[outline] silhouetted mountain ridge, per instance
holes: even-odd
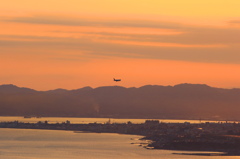
[[[147,85],[137,88],[133,87],[129,88],[118,86],[104,86],[95,88],[85,87],[73,90],[59,89],[44,91],[38,91],[27,88],[21,88],[14,85],[0,85],[0,115],[26,115],[49,116],[65,116],[88,117],[109,117],[132,118],[186,118],[197,119],[201,118],[210,119],[225,119],[240,120],[240,89],[232,89],[216,88],[203,84],[189,84],[186,83],[173,86]]]
[[[18,87],[12,84],[3,84],[5,85],[0,85],[0,93],[29,93],[36,92],[35,90],[28,88],[22,87]]]

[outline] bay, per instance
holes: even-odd
[[[154,150],[146,149],[139,145],[142,141],[137,140],[142,136],[132,135],[125,135],[106,133],[75,133],[71,131],[47,130],[16,129],[0,128],[0,158],[3,159],[114,159],[160,159],[206,159],[225,159],[236,158],[231,156],[230,157],[222,156],[202,156],[182,155],[172,154],[175,153],[183,153],[183,151]]]

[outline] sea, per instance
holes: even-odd
[[[178,151],[147,149],[143,146],[150,141],[138,140],[143,136],[131,135],[126,135],[110,133],[94,133],[78,132],[58,130],[48,130],[16,129],[0,128],[0,159],[221,159],[240,158],[237,156],[214,156],[218,152],[213,152],[213,156],[193,155],[184,155],[181,153],[208,153],[206,152],[198,152]],[[73,123],[90,123],[95,122],[100,123],[109,122],[109,121],[118,123],[130,121],[134,123],[139,123],[144,122],[144,119],[119,119],[97,118],[39,118],[9,117],[0,117],[0,121],[12,121],[29,122],[33,123],[38,121],[61,122],[68,120]],[[190,122],[183,120],[166,120],[165,118],[164,122]],[[192,122],[200,122],[198,121],[189,121]]]

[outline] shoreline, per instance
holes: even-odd
[[[100,124],[96,123],[84,124],[70,124],[70,122],[62,123],[51,124],[39,122],[37,123],[23,123],[15,121],[13,122],[0,122],[0,128],[34,129],[57,130],[63,130],[72,131],[75,133],[83,132],[84,133],[114,133],[130,135],[136,135],[140,136],[141,140],[148,140],[152,141],[145,144],[148,146],[142,145],[143,148],[150,149],[175,150],[186,151],[190,151],[189,153],[179,153],[185,155],[205,155],[209,156],[213,155],[226,156],[240,156],[240,124],[229,123],[221,124],[212,124],[208,123],[204,124],[174,123],[157,123],[133,124]],[[204,153],[191,153],[192,151],[200,151]]]

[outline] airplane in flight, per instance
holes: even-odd
[[[113,78],[114,81],[116,82],[120,82],[121,80],[122,79],[117,79]]]

